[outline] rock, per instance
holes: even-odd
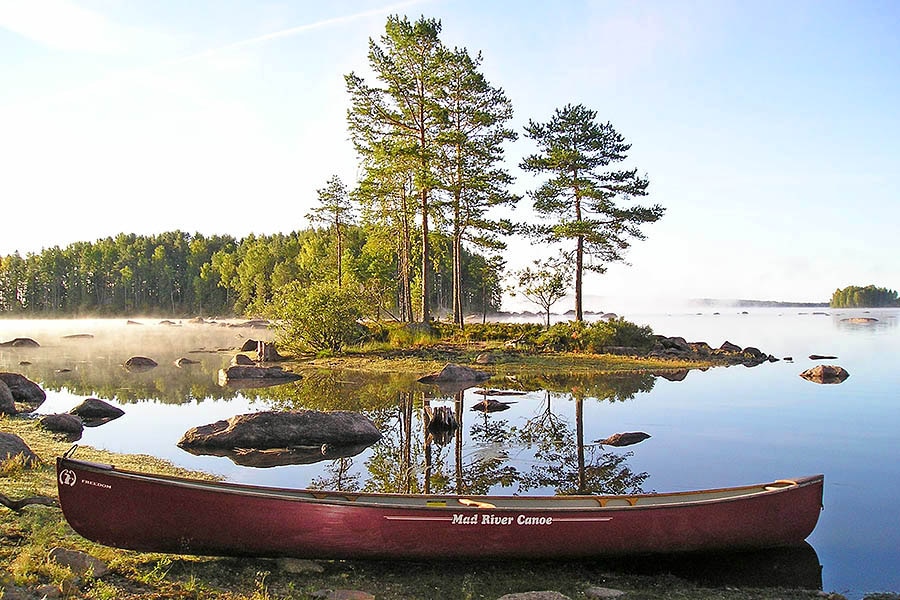
[[[199,364],[199,361],[198,361],[184,357],[181,357],[174,361],[175,366],[182,368],[190,365]]]
[[[21,438],[14,434],[4,432],[0,432],[0,462],[22,455],[26,464],[30,467],[35,467],[41,464],[41,461]]]
[[[666,350],[676,350],[682,352],[691,352],[691,347],[683,337],[676,337],[656,336],[656,343],[662,348]]]
[[[738,353],[742,352],[742,348],[726,340],[719,348],[720,351],[732,353]]]
[[[104,401],[94,398],[87,398],[80,404],[69,411],[70,414],[79,416],[86,421],[101,421],[105,422],[119,417],[125,414],[123,410]]]
[[[55,547],[51,549],[48,555],[48,561],[52,561],[63,566],[67,566],[76,574],[81,577],[89,576],[95,578],[104,577],[110,570],[104,562],[84,552]]]
[[[832,384],[841,383],[849,377],[849,373],[840,366],[832,365],[819,365],[801,373],[800,376],[805,379],[816,383],[825,384]]]
[[[14,400],[23,403],[33,405],[38,405],[42,403],[46,400],[46,393],[34,382],[19,374],[3,372],[0,375],[0,380],[5,383],[11,393]]]
[[[179,447],[247,448],[266,449],[299,446],[319,446],[325,444],[344,446],[375,443],[382,438],[381,434],[370,419],[358,413],[344,411],[322,412],[312,410],[291,412],[266,411],[235,416],[229,419],[193,428],[187,431],[178,442]]]
[[[11,415],[17,414],[17,410],[15,405],[15,401],[9,388],[4,381],[0,380],[0,415],[4,414]]]
[[[418,379],[419,382],[426,383],[457,382],[478,382],[490,379],[491,374],[468,367],[449,363],[441,371],[424,376]]]
[[[571,600],[571,598],[559,592],[553,591],[530,591],[528,592],[514,593],[502,595],[498,600]]]
[[[40,347],[40,344],[34,340],[30,338],[15,338],[15,339],[5,342],[0,343],[0,347],[30,348],[35,348]]]
[[[608,445],[616,447],[621,447],[636,444],[651,437],[650,435],[643,432],[626,432],[624,433],[617,433],[601,440],[595,440],[595,443],[603,445]]]
[[[255,361],[248,356],[244,354],[237,354],[232,358],[231,363],[232,366],[254,366],[256,365]]]
[[[838,358],[837,356],[829,355],[824,355],[812,354],[807,357],[811,360],[834,360]]]
[[[62,339],[68,340],[79,339],[93,339],[95,335],[87,333],[80,334],[75,334],[65,335],[60,338]]]
[[[158,366],[157,362],[150,358],[141,356],[134,356],[125,361],[124,366],[128,371],[135,372],[140,372],[150,370]]]
[[[851,318],[847,318],[841,319],[841,321],[853,324],[869,324],[874,323],[879,321],[875,318],[863,317],[853,317]]]
[[[485,365],[490,364],[494,364],[496,361],[494,354],[489,352],[485,352],[478,355],[474,362],[477,364]]]
[[[609,588],[596,586],[592,586],[584,591],[585,596],[590,599],[602,599],[617,598],[625,595],[625,591]]]
[[[258,341],[253,339],[247,339],[239,349],[241,352],[254,351],[258,348]]]
[[[510,402],[504,402],[491,398],[487,397],[473,405],[471,410],[478,411],[486,413],[490,413],[502,411],[509,409],[511,404]]]
[[[291,574],[295,574],[324,573],[324,567],[320,564],[311,560],[288,558],[279,558],[276,562],[278,570]]]
[[[43,416],[38,423],[46,430],[57,433],[74,434],[82,434],[84,426],[80,418],[74,415],[62,413],[64,414],[51,414]]]
[[[144,325],[141,323],[130,319],[126,321],[126,325]]]

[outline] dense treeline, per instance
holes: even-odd
[[[863,287],[853,286],[835,290],[829,303],[832,308],[853,308],[896,307],[900,306],[900,299],[897,291],[872,285]]]
[[[148,236],[125,234],[92,242],[78,242],[64,248],[54,247],[23,257],[17,253],[0,258],[0,315],[34,317],[116,316],[142,314],[181,316],[212,315],[262,315],[275,290],[295,280],[305,285],[337,278],[337,240],[333,230],[312,228],[291,233],[261,236],[252,235],[239,240],[227,235],[209,237],[177,231]],[[345,285],[354,287],[375,313],[385,316],[397,314],[398,299],[397,280],[398,260],[393,243],[375,228],[349,225],[341,231],[342,278]],[[495,310],[500,302],[499,276],[484,257],[466,252],[463,257],[464,300],[467,311]],[[437,275],[430,292],[435,306],[447,306],[451,299],[447,286],[451,280],[450,242],[446,237],[432,233],[432,244],[443,251],[435,254]]]

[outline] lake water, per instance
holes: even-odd
[[[478,493],[541,493],[667,491],[746,484],[818,473],[825,473],[824,511],[803,555],[821,565],[820,587],[856,598],[877,591],[900,591],[900,524],[895,503],[900,496],[900,467],[895,443],[900,426],[899,311],[895,310],[747,309],[716,308],[720,312],[624,315],[630,320],[653,327],[654,332],[718,346],[725,341],[755,347],[784,360],[751,368],[737,366],[691,371],[681,382],[655,376],[495,378],[483,387],[522,389],[522,395],[495,397],[510,404],[507,410],[488,413],[472,409],[485,398],[475,387],[454,394],[416,383],[414,377],[391,375],[367,378],[352,372],[308,371],[300,382],[271,388],[238,390],[217,386],[216,375],[246,338],[268,339],[265,330],[208,325],[164,325],[145,319],[142,325],[125,325],[125,321],[0,321],[0,342],[17,337],[34,337],[42,348],[0,348],[0,370],[20,372],[43,386],[49,396],[37,413],[64,412],[91,395],[123,407],[126,415],[102,426],[86,429],[80,444],[163,457],[179,465],[221,475],[230,480],[278,486]],[[273,408],[362,410],[377,423],[385,439],[354,457],[264,468],[240,466],[227,457],[193,456],[175,445],[186,429],[238,414]],[[461,423],[460,434],[444,439],[426,434],[423,421],[424,408],[447,407]],[[851,376],[839,385],[822,385],[803,380],[798,373],[821,363],[842,365]],[[619,448],[594,442],[620,432],[646,432],[650,437],[635,445]],[[120,365],[133,355],[151,356],[161,365],[152,371],[130,374]],[[197,365],[179,369],[172,362],[183,355],[199,361]],[[878,319],[870,324],[851,324],[845,319],[862,316]],[[835,360],[810,361],[809,354],[837,355]],[[91,333],[91,338],[63,339],[65,335]]]

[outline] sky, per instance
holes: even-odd
[[[370,39],[380,38],[388,14],[440,19],[444,44],[482,53],[484,75],[511,98],[520,139],[506,148],[507,164],[523,202],[507,216],[523,221],[534,220],[527,195],[540,181],[517,168],[521,158],[536,150],[522,134],[527,121],[547,122],[562,105],[583,103],[633,144],[626,164],[650,178],[648,202],[667,209],[661,221],[643,227],[648,239],[634,242],[625,263],[610,265],[606,274],[586,276],[587,309],[614,310],[603,301],[705,298],[827,302],[836,288],[869,284],[900,289],[900,7],[896,1],[763,0],[755,1],[704,0],[523,2],[516,0],[337,0],[329,2],[298,0],[142,0],[0,0],[0,255],[38,253],[43,249],[128,233],[270,234],[304,229],[318,189],[334,174],[353,187],[359,166],[345,125],[348,100],[343,76],[354,71],[372,81],[366,58]],[[550,253],[546,246],[511,240],[506,256],[510,272]]]

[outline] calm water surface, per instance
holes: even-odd
[[[897,459],[896,438],[900,421],[898,353],[900,349],[899,311],[816,311],[801,309],[718,309],[720,314],[638,314],[625,316],[660,333],[718,346],[725,341],[758,348],[784,360],[751,368],[740,366],[690,372],[681,382],[651,375],[608,377],[494,379],[483,387],[521,389],[523,395],[495,397],[510,404],[507,410],[487,413],[472,409],[485,398],[476,387],[454,393],[398,376],[364,377],[356,373],[310,372],[297,384],[252,390],[235,390],[217,386],[215,374],[246,338],[267,339],[267,331],[209,325],[165,326],[151,320],[127,327],[123,321],[0,321],[0,342],[22,336],[40,341],[38,349],[0,349],[0,369],[22,373],[41,384],[49,395],[37,413],[63,412],[92,395],[123,407],[125,416],[100,427],[86,429],[80,443],[122,452],[151,454],[184,466],[219,474],[230,480],[278,486],[478,493],[602,493],[666,491],[745,484],[817,473],[825,473],[825,508],[807,549],[821,565],[821,588],[854,597],[877,591],[900,591],[900,523],[895,504],[900,495],[900,463]],[[349,409],[365,411],[386,436],[378,444],[350,458],[264,468],[238,465],[227,457],[193,456],[175,445],[186,429],[242,413],[275,408]],[[461,434],[447,439],[426,435],[422,418],[424,408],[448,407],[462,423]],[[840,385],[820,385],[801,379],[798,373],[821,362],[843,366],[851,376]],[[652,436],[636,445],[618,448],[595,443],[614,433],[636,431]],[[127,373],[120,364],[133,354],[153,357],[161,366],[146,373]],[[200,363],[180,370],[172,362],[183,355]],[[844,320],[857,315],[879,320],[858,326]],[[809,354],[837,355],[835,360],[811,361]],[[73,333],[92,333],[92,339],[63,339]]]

